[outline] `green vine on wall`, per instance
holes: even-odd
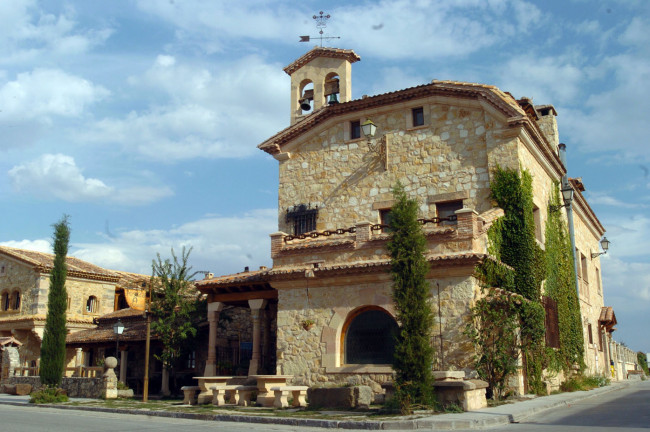
[[[524,361],[525,374],[530,392],[539,393],[546,391],[541,372],[548,365],[544,340],[545,333],[544,316],[544,309],[541,303],[541,283],[545,276],[545,258],[544,253],[535,241],[535,228],[533,210],[532,178],[527,171],[523,171],[520,176],[519,171],[497,167],[494,171],[491,186],[491,197],[505,212],[505,216],[492,225],[488,231],[489,251],[492,255],[511,268],[511,272],[503,271],[504,266],[497,265],[488,260],[477,266],[476,275],[484,287],[499,287],[522,296],[526,301],[517,301],[507,309],[515,314],[519,330],[519,342],[517,346],[521,351]],[[472,311],[473,322],[482,321],[480,315],[486,312],[483,304],[479,301]],[[479,351],[486,341],[479,336],[473,340]],[[500,306],[493,297],[486,297],[487,306]],[[481,374],[480,361],[476,367]],[[503,343],[511,343],[504,339]]]
[[[505,319],[499,328],[495,329],[493,324],[486,325],[485,317],[490,318],[489,308],[494,308],[514,314],[518,323],[520,349],[524,359],[525,374],[530,392],[544,393],[543,370],[548,367],[552,370],[570,372],[573,368],[584,369],[584,342],[580,316],[579,300],[575,289],[576,277],[573,264],[573,256],[566,223],[562,213],[550,210],[560,205],[559,186],[555,183],[548,205],[548,215],[545,228],[545,250],[536,244],[535,235],[532,177],[527,171],[519,171],[497,167],[494,171],[491,186],[491,197],[505,212],[504,217],[494,223],[488,231],[488,252],[498,261],[486,260],[476,268],[476,275],[484,288],[497,287],[523,296],[528,301],[521,301],[510,295],[508,307],[503,305],[504,297],[494,297],[492,290],[484,299],[478,301],[472,310],[473,326],[467,332],[477,348],[477,369],[483,377],[490,371],[492,381],[499,377],[501,372],[508,372],[511,364],[507,362],[505,346],[513,343],[508,337],[503,337],[502,348],[491,346],[491,335],[481,334],[481,327],[493,334],[510,331],[511,321]],[[541,282],[546,279],[544,294],[557,303],[560,348],[556,350],[545,346],[545,311],[541,301]],[[486,349],[493,349],[487,356],[493,356],[490,370],[485,368]],[[495,391],[501,383],[494,381]],[[501,368],[495,373],[494,365]]]
[[[551,207],[558,208],[560,204],[559,185],[555,184],[550,200],[545,230],[546,271],[545,294],[557,303],[560,346],[559,350],[550,350],[551,364],[557,370],[564,370],[567,374],[575,365],[581,370],[585,369],[584,358],[584,338],[581,324],[579,302],[577,294],[572,250],[566,222],[559,211],[552,211]]]

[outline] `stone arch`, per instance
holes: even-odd
[[[305,113],[314,110],[314,89],[315,83],[310,79],[305,79],[301,81],[299,86],[298,99],[298,107],[300,112],[304,114]],[[303,110],[301,107],[301,102],[304,98],[308,98],[310,100],[311,106],[310,110]]]
[[[99,301],[97,297],[93,295],[92,295],[88,297],[86,304],[86,313],[88,313],[95,314],[99,312]]]
[[[340,357],[345,364],[391,364],[394,350],[394,337],[399,328],[396,319],[382,307],[370,305],[357,308],[349,313],[341,331],[340,351]],[[379,333],[376,328],[371,329],[369,320],[373,327],[378,327]]]
[[[370,286],[360,291],[359,296],[360,304],[347,307],[338,307],[333,309],[333,313],[327,325],[323,327],[321,335],[321,342],[324,348],[322,356],[322,363],[325,368],[336,368],[341,367],[342,363],[341,352],[341,342],[345,324],[348,318],[353,311],[366,307],[379,307],[386,311],[389,315],[395,318],[395,311],[393,302],[388,295],[377,291],[375,286]]]
[[[340,93],[339,84],[340,80],[338,72],[331,72],[326,75],[324,80],[324,84],[326,103],[329,103],[329,96],[333,94],[336,98],[336,102],[340,102]]]

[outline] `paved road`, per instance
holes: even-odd
[[[553,409],[529,418],[518,424],[512,424],[502,427],[488,429],[492,431],[525,432],[564,431],[573,432],[626,431],[650,429],[650,380],[629,387],[573,403],[565,407]]]
[[[167,431],[171,432],[188,431],[192,432],[215,431],[237,432],[276,431],[313,431],[323,432],[327,429],[299,427],[282,425],[205,421],[118,414],[24,406],[16,406],[0,404],[0,432],[53,432],[57,431],[78,432]],[[595,396],[546,411],[539,415],[527,418],[520,423],[489,429],[490,431],[525,432],[566,431],[573,432],[628,431],[650,429],[650,380]],[[472,413],[467,413],[461,416],[471,417]],[[514,409],[518,404],[509,406]]]
[[[267,425],[178,419],[121,414],[66,410],[28,406],[13,406],[0,404],[0,431],[7,432],[125,432],[133,431],[146,432],[152,431],[169,432],[216,432],[248,432],[311,431],[324,432],[326,429],[300,428],[282,425]]]

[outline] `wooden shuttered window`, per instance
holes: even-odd
[[[559,331],[559,324],[557,303],[551,298],[543,296],[542,301],[545,311],[545,315],[546,345],[553,348],[560,348]]]

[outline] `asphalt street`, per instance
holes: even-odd
[[[540,414],[532,416],[521,422],[495,428],[487,429],[491,431],[525,432],[566,431],[570,432],[629,431],[650,429],[650,380],[581,401],[566,404],[564,407],[551,409]]]
[[[509,411],[517,423],[486,429],[492,431],[521,432],[566,431],[572,432],[627,431],[650,429],[650,381],[615,386],[608,392],[597,393],[587,398],[562,398],[567,401],[533,416],[526,416],[526,412],[533,412],[522,403],[499,406],[500,416]],[[0,432],[46,432],[61,431],[70,432],[173,431],[225,431],[229,432],[278,431],[325,431],[321,428],[281,425],[179,419],[164,417],[110,413],[39,407],[27,405],[17,406],[0,403]],[[439,420],[455,418],[468,419],[497,414],[493,409],[481,412],[435,416]],[[530,402],[541,406],[548,398],[539,398]],[[392,428],[398,429],[401,425],[392,424]],[[408,426],[404,424],[404,428],[413,429]],[[439,428],[440,424],[430,427]]]

